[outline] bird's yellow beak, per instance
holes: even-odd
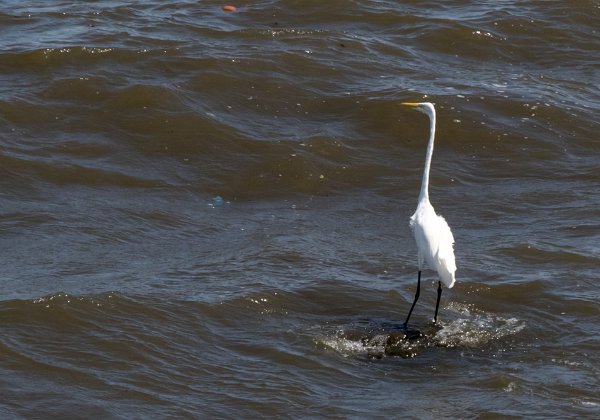
[[[406,106],[416,107],[420,105],[419,103],[407,102],[402,102],[401,105]]]

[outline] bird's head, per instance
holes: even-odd
[[[419,103],[411,102],[402,102],[401,105],[411,107],[419,111],[424,113],[429,116],[431,120],[435,119],[435,109],[433,104],[429,102],[417,102]]]

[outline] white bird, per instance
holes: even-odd
[[[424,261],[433,270],[437,271],[439,277],[436,308],[435,307],[434,323],[437,322],[437,317],[443,282],[448,288],[452,288],[455,282],[456,265],[453,246],[454,238],[450,228],[445,219],[436,213],[429,200],[429,194],[428,190],[430,169],[433,151],[436,122],[436,112],[432,103],[402,103],[402,105],[413,107],[429,116],[430,125],[430,135],[427,149],[420,193],[416,210],[410,219],[410,226],[413,231],[418,250],[418,264],[419,268],[417,288],[414,300],[403,327],[406,329],[409,320],[420,293],[420,280]]]

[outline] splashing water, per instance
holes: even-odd
[[[471,318],[459,318],[443,326],[432,338],[435,345],[447,347],[468,347],[473,348],[481,346],[488,343],[493,340],[497,340],[507,336],[516,334],[525,327],[525,323],[515,318],[496,317],[489,315],[478,315]]]
[[[318,336],[316,342],[332,349],[346,357],[357,356],[366,356],[372,358],[380,358],[386,356],[408,358],[417,356],[427,350],[441,347],[450,348],[479,348],[487,344],[516,334],[525,328],[525,323],[517,318],[506,318],[472,310],[456,305],[450,309],[459,312],[460,317],[450,321],[427,325],[421,332],[414,330],[405,331],[399,328],[366,328],[354,325],[349,327],[339,327],[335,332]]]

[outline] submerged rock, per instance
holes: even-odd
[[[363,336],[361,339],[362,344],[368,351],[368,356],[372,358],[381,358],[385,356],[393,356],[405,358],[413,357],[417,355],[417,350],[425,345],[426,336],[419,330],[413,329],[403,329],[398,331],[386,332],[382,332],[372,335]]]

